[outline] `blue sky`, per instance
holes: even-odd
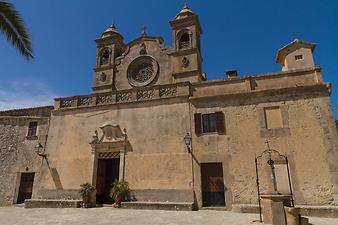
[[[35,59],[28,62],[0,35],[0,66],[1,70],[0,95],[0,109],[53,104],[53,97],[77,95],[90,93],[91,89],[95,56],[95,45],[94,41],[114,20],[126,43],[140,36],[141,25],[147,25],[149,35],[162,36],[167,46],[171,45],[171,29],[168,22],[181,10],[185,1],[177,0],[147,0],[141,1],[121,0],[71,0],[37,0],[23,1],[16,0],[12,1],[21,13],[32,35]],[[203,31],[201,43],[203,59],[203,69],[207,74],[209,79],[221,79],[225,77],[225,71],[229,69],[237,69],[240,75],[249,75],[279,71],[280,67],[274,61],[276,53],[279,48],[297,38],[307,41],[318,43],[314,56],[316,65],[322,66],[324,80],[333,84],[333,92],[331,99],[335,115],[337,118],[338,90],[337,65],[338,55],[338,1],[323,0],[281,1],[245,0],[222,1],[192,0],[187,2],[191,9],[199,15]]]

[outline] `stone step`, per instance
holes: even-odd
[[[228,209],[224,206],[209,206],[207,207],[203,207],[199,209],[202,210],[208,210],[221,211],[225,211]]]
[[[140,209],[159,210],[165,210],[184,211],[190,211],[194,210],[194,203],[192,202],[147,202],[136,201],[132,202],[123,202],[121,203],[121,207],[127,209]]]
[[[321,217],[332,218],[338,218],[338,206],[333,206],[329,205],[323,206],[300,205],[298,205],[294,206],[300,208],[300,214],[303,216]],[[232,207],[232,212],[249,213],[259,213],[259,209],[258,205],[252,204],[233,204]]]
[[[80,206],[81,200],[71,200],[53,199],[26,199],[24,204],[25,204],[24,208],[79,208]]]
[[[324,217],[327,218],[338,218],[338,206],[315,206],[301,205],[297,205],[295,206],[300,208],[300,214],[303,216]]]

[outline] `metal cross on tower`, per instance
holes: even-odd
[[[147,31],[147,27],[143,25],[141,28],[141,36],[147,36],[146,29]]]

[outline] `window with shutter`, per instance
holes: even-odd
[[[220,111],[215,113],[216,114],[217,130],[218,133],[223,133],[221,134],[225,133],[225,125],[224,116],[223,112]]]
[[[202,129],[203,127],[203,133],[217,132],[216,131],[217,127],[216,118],[216,114],[214,113],[210,113],[212,114],[203,114],[202,117],[203,124]]]
[[[29,137],[33,137],[37,135],[36,134],[37,130],[38,122],[34,121],[36,122],[31,122],[29,123],[28,132],[27,136]]]
[[[220,134],[224,134],[225,132],[225,126],[224,113],[220,111],[219,112],[204,114],[197,113],[194,115],[195,121],[195,130],[196,134],[209,133],[214,133],[216,132]]]
[[[198,136],[199,135],[202,133],[201,118],[201,113],[196,113],[194,114],[195,126],[195,132]]]

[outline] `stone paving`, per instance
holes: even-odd
[[[0,224],[3,225],[59,225],[64,224],[99,225],[103,224],[134,225],[193,225],[201,224],[206,225],[245,225],[260,224],[252,221],[258,219],[258,214],[243,214],[225,211],[199,210],[201,211],[171,211],[149,210],[116,209],[108,207],[101,208],[81,209],[27,209],[20,207],[2,207],[0,210]],[[314,225],[338,225],[338,218],[334,219],[330,218],[310,218],[310,222]]]

